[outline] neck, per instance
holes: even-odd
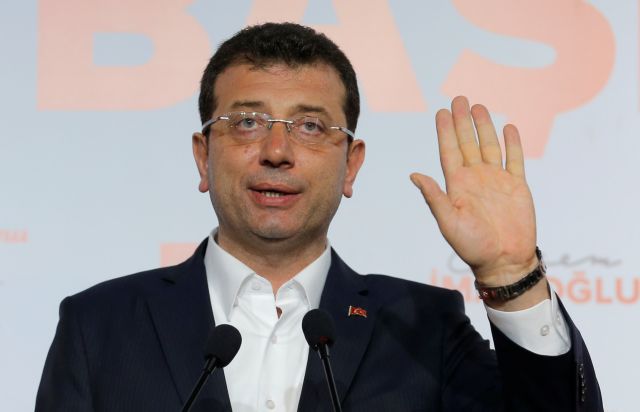
[[[226,236],[225,232],[219,228],[216,237],[216,241],[220,247],[235,257],[261,276],[270,281],[274,294],[278,291],[281,286],[301,271],[320,256],[326,248],[326,235],[303,243],[290,240],[259,239],[255,242],[238,242],[232,237]]]

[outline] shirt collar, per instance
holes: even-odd
[[[246,279],[257,274],[245,264],[219,246],[214,239],[218,229],[214,229],[209,236],[204,262],[209,290],[211,297],[220,303],[226,319],[229,319],[239,291]],[[331,263],[330,245],[327,239],[327,245],[322,254],[285,284],[286,285],[290,282],[298,282],[302,287],[306,295],[310,309],[318,308],[326,279]]]
[[[319,307],[322,293],[331,263],[330,245],[327,240],[327,246],[321,255],[296,275],[288,282],[296,281],[301,285],[307,297],[309,305],[309,309],[314,309]]]

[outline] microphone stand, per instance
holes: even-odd
[[[199,378],[191,392],[190,396],[182,408],[181,412],[189,412],[193,404],[196,399],[213,371],[216,367],[217,358],[213,356],[206,360],[205,365]]]
[[[322,343],[318,345],[318,352],[321,359],[330,393],[333,405],[333,412],[342,412],[337,390],[332,371],[331,365],[329,359],[329,350],[328,345]]]

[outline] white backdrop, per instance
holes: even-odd
[[[179,260],[217,224],[207,196],[197,192],[197,174],[191,155],[190,134],[199,128],[196,95],[200,73],[217,44],[247,24],[267,20],[294,20],[321,29],[344,47],[360,74],[363,108],[357,134],[368,143],[367,159],[356,185],[354,199],[345,199],[329,233],[332,244],[357,271],[389,274],[461,290],[467,299],[468,312],[483,335],[490,336],[484,310],[472,292],[471,277],[444,242],[418,191],[409,183],[408,174],[418,170],[441,179],[433,119],[436,111],[458,93],[488,105],[497,123],[513,122],[520,126],[527,152],[527,173],[537,207],[539,244],[549,263],[550,277],[587,342],[599,377],[607,411],[638,411],[636,393],[640,375],[639,336],[640,262],[638,178],[640,174],[639,10],[637,1],[517,0],[392,1],[388,0],[243,0],[239,1],[137,0],[30,0],[0,4],[0,302],[0,410],[32,411],[42,366],[55,329],[59,301],[100,281]]]

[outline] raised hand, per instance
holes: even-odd
[[[506,285],[519,280],[536,266],[536,227],[533,200],[525,178],[523,153],[518,131],[514,125],[506,125],[503,130],[506,156],[505,165],[495,129],[487,109],[481,105],[474,105],[470,110],[468,100],[460,95],[452,101],[451,110],[442,109],[435,115],[441,163],[446,183],[446,192],[430,177],[417,173],[411,174],[411,180],[419,187],[445,238],[455,251],[471,268],[478,281],[487,285]]]

